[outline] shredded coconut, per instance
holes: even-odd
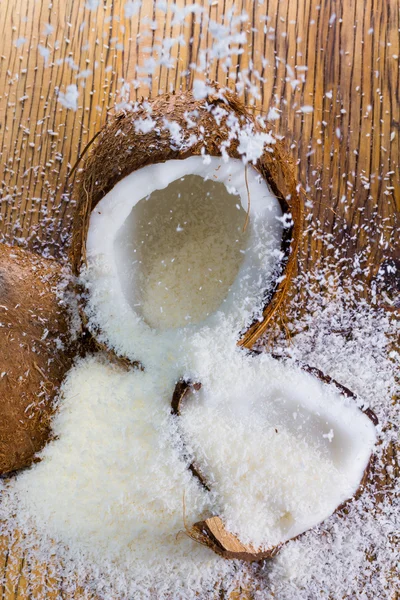
[[[58,96],[58,102],[63,106],[68,109],[76,111],[78,107],[78,102],[79,92],[77,87],[74,83],[66,87],[66,93],[59,91]]]
[[[334,515],[296,540],[287,543],[276,558],[259,566],[221,560],[209,550],[197,545],[180,533],[176,540],[172,533],[184,529],[183,518],[190,524],[203,511],[215,507],[223,509],[215,495],[208,495],[186,468],[187,462],[198,456],[197,450],[182,444],[185,424],[170,416],[169,403],[174,380],[168,370],[160,371],[158,380],[140,371],[124,371],[102,358],[88,358],[77,365],[65,382],[54,426],[57,439],[44,449],[42,462],[4,485],[1,509],[2,529],[11,533],[17,528],[30,534],[21,543],[27,560],[47,560],[51,553],[67,585],[88,584],[101,596],[164,598],[170,597],[191,598],[198,591],[205,598],[214,598],[217,589],[232,590],[240,584],[250,590],[255,597],[309,600],[347,595],[372,599],[390,597],[399,582],[395,571],[398,510],[393,464],[387,453],[391,442],[397,439],[398,408],[390,400],[398,389],[394,371],[400,357],[395,351],[388,355],[391,342],[398,338],[398,326],[393,318],[361,301],[356,301],[351,293],[341,287],[336,300],[328,301],[316,292],[309,301],[309,316],[293,319],[290,345],[280,336],[274,343],[274,351],[323,369],[359,394],[361,403],[370,405],[380,419],[376,463],[379,471],[386,465],[387,479],[384,488],[374,476],[359,500],[352,502],[345,511]],[[216,351],[207,351],[207,336],[200,333],[196,336],[197,362],[192,355],[192,375],[225,369],[229,370],[218,328],[215,332]],[[249,460],[244,446],[252,440],[242,436],[240,424],[219,447],[228,447],[243,460]],[[302,278],[298,283],[310,290],[316,283],[329,282],[326,274],[319,272]],[[151,505],[150,515],[160,527],[153,539],[151,520],[138,518],[134,508]],[[199,408],[188,397],[184,410],[195,411]],[[137,531],[143,532],[143,547],[133,542]],[[158,490],[156,502],[150,492],[155,484]],[[292,304],[295,318],[301,300]],[[233,403],[234,411],[244,410],[240,403]],[[322,436],[321,442],[329,448],[330,440]],[[242,361],[259,360],[243,354]],[[158,535],[167,537],[155,547]],[[322,434],[330,434],[331,426],[327,425]],[[263,356],[266,366],[271,358]],[[97,541],[90,544],[89,534]],[[83,530],[75,526],[81,521]]]

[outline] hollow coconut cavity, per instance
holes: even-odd
[[[72,258],[85,292],[84,309],[89,328],[96,338],[119,354],[146,364],[159,364],[161,351],[163,357],[186,353],[185,343],[198,328],[214,328],[222,321],[226,324],[225,335],[245,346],[252,346],[284,298],[295,260],[301,223],[301,208],[291,167],[276,142],[246,111],[233,95],[213,96],[197,102],[189,92],[181,95],[167,95],[140,105],[132,112],[120,115],[103,130],[85,164],[78,192],[78,210],[74,230]]]

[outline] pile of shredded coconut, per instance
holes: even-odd
[[[245,357],[242,350],[223,353],[215,368],[202,369],[208,355],[212,354],[210,339],[205,338],[202,348],[197,335],[197,379],[202,382],[201,390],[186,398],[181,409],[181,430],[195,462],[216,497],[218,513],[223,518],[228,530],[234,532],[242,542],[257,548],[268,548],[294,537],[326,518],[341,504],[353,495],[361,479],[375,441],[374,426],[368,418],[360,413],[354,400],[345,400],[334,386],[329,386],[292,364],[284,364],[265,354],[256,357],[251,355]]]
[[[218,589],[229,590],[242,585],[258,598],[307,599],[349,596],[389,599],[399,582],[395,569],[398,520],[398,483],[394,478],[397,466],[389,449],[398,436],[398,406],[392,401],[398,389],[395,375],[400,356],[390,346],[398,337],[398,324],[393,316],[354,298],[354,294],[335,282],[333,300],[314,291],[305,316],[300,299],[292,303],[290,343],[280,335],[274,343],[274,351],[286,355],[289,361],[301,361],[322,369],[356,392],[375,412],[379,419],[375,466],[371,480],[361,497],[298,539],[287,543],[275,559],[262,564],[249,566],[221,559],[178,532],[200,514],[206,514],[215,498],[207,495],[185,467],[192,457],[186,444],[182,447],[181,424],[171,417],[169,407],[173,381],[167,371],[161,372],[159,381],[140,371],[126,372],[100,358],[89,358],[77,365],[77,376],[68,378],[63,388],[70,399],[61,405],[55,421],[55,433],[61,437],[43,450],[43,461],[17,478],[3,484],[1,511],[2,529],[11,533],[22,529],[27,535],[21,544],[28,556],[57,562],[67,588],[75,585],[76,579],[102,596],[165,598],[169,597],[192,598],[197,591],[204,598],[215,598]],[[146,498],[146,489],[139,493],[132,471],[144,462],[149,466],[148,478],[156,478],[160,493],[156,498]],[[332,283],[328,270],[300,278],[298,284],[309,290]],[[150,501],[157,506],[158,521],[150,523],[141,508]],[[90,368],[99,384],[86,393]],[[78,411],[73,409],[74,398],[85,401]],[[102,470],[93,469],[96,455],[102,462]],[[73,488],[62,498],[66,479]],[[208,352],[209,360],[218,362],[217,353]],[[107,427],[106,436],[99,428],[101,423]],[[86,495],[85,485],[96,493]],[[184,482],[185,497],[179,497]],[[158,528],[159,536],[154,534],[154,525]],[[137,544],[138,531],[143,538]],[[121,431],[120,421],[127,423]],[[76,473],[76,479],[67,474]]]

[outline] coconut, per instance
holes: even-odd
[[[229,381],[229,367],[218,370],[218,374],[227,390],[223,390],[218,381],[205,392],[201,384],[182,380],[177,383],[171,403],[172,413],[182,418],[180,427],[184,441],[196,461],[189,466],[192,473],[206,489],[219,493],[225,514],[215,514],[187,529],[189,535],[225,558],[245,560],[250,562],[273,558],[285,543],[322,522],[352,499],[358,498],[366,484],[375,438],[376,415],[368,408],[358,408],[356,396],[347,388],[315,368],[305,365],[295,367],[283,364],[273,364],[275,360],[263,355],[254,358],[251,364],[240,375],[244,383]],[[235,528],[240,528],[240,513],[260,529],[262,544],[243,543]],[[258,434],[244,406],[252,404],[252,397],[260,393],[265,381],[265,406],[258,410],[256,418],[261,424]],[[259,454],[258,464],[253,465],[259,484],[254,489],[254,479],[247,472],[252,450],[257,453],[257,447]],[[253,493],[260,499],[247,510],[243,505],[250,501]],[[229,451],[221,439],[231,440],[233,436],[236,440]],[[239,491],[235,500],[230,496],[235,486]],[[249,378],[248,368],[258,382],[254,384]],[[219,423],[217,432],[210,424],[214,422]],[[274,472],[280,482],[271,481]],[[252,435],[258,436],[254,442],[249,440]],[[263,443],[264,430],[268,444]],[[295,453],[300,455],[300,460],[294,457]],[[263,513],[269,515],[264,521]],[[305,490],[310,499],[304,497]],[[241,438],[242,420],[244,425]]]
[[[18,248],[0,245],[0,305],[2,334],[0,338],[0,475],[28,466],[34,459],[35,454],[43,447],[50,435],[50,424],[54,400],[64,375],[71,365],[73,352],[69,332],[69,320],[65,306],[57,291],[57,287],[62,278],[60,264]]]
[[[234,94],[217,90],[203,100],[196,100],[191,92],[163,95],[137,105],[131,111],[119,113],[98,134],[80,175],[76,192],[77,209],[74,223],[71,257],[75,273],[80,275],[84,290],[84,310],[90,331],[99,340],[130,359],[147,359],[140,352],[156,332],[161,345],[169,338],[171,330],[187,330],[181,320],[186,318],[190,327],[204,323],[213,328],[212,313],[230,313],[247,300],[247,306],[233,318],[239,345],[250,347],[265,330],[269,322],[284,300],[296,262],[302,219],[302,207],[296,188],[293,165],[280,144],[245,108]],[[216,276],[205,278],[196,276],[211,255],[218,257],[207,270]],[[163,228],[168,221],[168,211],[176,216],[174,240]],[[161,260],[161,250],[176,269],[168,280],[163,277],[167,270]],[[131,339],[142,339],[138,345],[120,344],[121,333],[125,328]],[[205,249],[196,266],[183,269],[199,248]],[[260,251],[275,234],[279,239],[269,249],[269,256]],[[188,293],[176,292],[174,301],[169,289],[180,284]],[[157,295],[162,287],[164,297],[169,294],[166,311]],[[161,307],[162,319],[151,311],[152,305]],[[163,318],[176,308],[178,320]],[[136,319],[144,338],[130,324]],[[184,206],[192,221],[186,226]],[[110,332],[113,326],[119,328],[118,336]],[[150,253],[158,243],[159,255]],[[241,295],[238,290],[239,283],[243,284]],[[163,338],[161,329],[168,330]]]
[[[171,407],[182,433],[183,458],[203,491],[214,492],[225,512],[216,513],[188,528],[191,536],[223,556],[252,561],[274,556],[282,545],[325,520],[362,486],[375,440],[374,425],[339,386],[314,372],[294,371],[268,357],[257,357],[234,349],[236,344],[250,349],[284,301],[296,263],[303,209],[296,188],[293,167],[279,144],[256,118],[252,117],[232,93],[217,91],[204,99],[196,100],[191,92],[164,95],[140,104],[112,119],[97,136],[79,178],[71,258],[82,292],[82,308],[88,329],[99,343],[131,361],[138,360],[156,381],[178,381]],[[183,398],[194,393],[200,399],[191,412]],[[234,477],[240,477],[247,501],[239,497]],[[247,468],[241,464],[241,448],[252,458]],[[194,374],[194,383],[185,383],[184,373]],[[262,468],[267,468],[267,477],[263,480]],[[266,432],[260,425],[265,418]]]

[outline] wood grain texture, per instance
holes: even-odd
[[[86,145],[119,103],[164,91],[190,88],[196,78],[204,77],[203,60],[208,60],[208,77],[237,90],[257,113],[267,115],[273,107],[278,118],[271,123],[276,133],[282,135],[297,164],[298,180],[308,195],[302,250],[306,268],[340,249],[349,257],[364,249],[373,275],[384,258],[398,255],[398,217],[400,206],[399,156],[400,144],[399,72],[400,24],[398,0],[234,0],[200,1],[203,12],[189,11],[180,23],[175,10],[194,6],[193,0],[167,0],[165,13],[152,0],[145,0],[136,12],[126,0],[104,0],[93,10],[77,0],[0,0],[0,238],[61,258],[65,255],[74,205],[68,194],[68,174]],[[0,599],[43,598],[43,576],[56,581],[55,589],[63,589],[49,565],[38,567],[15,555],[8,539],[0,539],[0,572],[5,575],[0,587]],[[223,58],[207,58],[206,50],[218,41],[213,37],[212,20],[225,25],[227,36],[234,31],[247,35],[243,43],[230,42],[238,50],[228,66]],[[79,86],[78,110],[74,111],[61,106],[57,93],[73,83]],[[248,15],[248,21],[237,19],[244,10]],[[172,67],[159,64],[161,54]],[[324,239],[315,232],[317,224],[324,233]],[[154,59],[154,71],[145,72]],[[310,106],[313,112],[301,111]],[[85,595],[77,591],[76,599]]]

